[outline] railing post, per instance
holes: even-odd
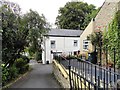
[[[108,53],[107,44],[106,47],[106,69],[108,69]]]
[[[102,66],[102,44],[100,44],[100,59],[99,69],[100,73],[99,71],[100,79],[102,79],[102,68],[101,70],[100,66]],[[100,43],[101,43],[101,42],[100,41]]]
[[[69,66],[68,64],[69,72],[69,76],[70,86],[70,90],[72,90],[72,86],[71,79],[71,70],[70,59],[69,60]]]
[[[98,75],[98,90],[100,89],[100,77]]]
[[[104,90],[105,90],[105,84],[106,80],[105,82],[106,77],[105,72],[105,68],[104,71],[104,76],[103,80],[104,86],[103,84]]]
[[[108,46],[106,44],[106,66],[107,64],[106,69],[107,69],[106,74],[106,90],[108,90]]]
[[[115,66],[116,56],[115,58],[116,54],[116,51],[114,47],[114,83],[115,81],[115,70],[116,72]]]
[[[93,75],[92,70],[92,63],[91,66],[91,83],[93,80],[92,79]]]
[[[59,57],[57,54],[58,58],[59,64],[61,60],[61,58],[60,54]]]
[[[109,68],[109,80],[110,86],[111,88],[111,82],[112,84],[111,77],[111,68]]]
[[[96,64],[95,66],[95,82],[97,82],[97,78],[96,69]]]

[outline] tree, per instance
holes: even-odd
[[[29,31],[28,34],[27,40],[29,44],[29,52],[35,54],[36,52],[36,54],[40,52],[41,52],[41,46],[43,39],[43,34],[47,33],[49,29],[49,25],[46,21],[44,15],[42,15],[40,16],[36,11],[30,10],[30,12],[28,12],[28,13],[24,15],[24,19],[27,21],[27,27]]]
[[[9,5],[12,2],[6,2],[8,3],[3,3],[2,8],[1,6],[0,10],[2,10],[2,31],[3,29],[2,36],[2,60],[5,65],[6,68],[6,66],[8,67],[12,66],[17,58],[21,58],[20,57],[24,51],[25,51],[26,47],[32,47],[32,49],[34,52],[38,51],[38,53],[41,49],[42,37],[47,31],[48,26],[49,26],[45,20],[45,18],[42,14],[42,16],[38,16],[40,15],[36,12],[31,10],[29,11],[31,12],[21,16],[20,13],[16,13],[18,9],[18,11],[20,10],[19,8],[14,9],[10,8]],[[15,9],[15,13],[14,11]]]
[[[5,62],[5,66],[11,66],[14,62],[20,55],[20,54],[24,49],[27,44],[26,39],[28,30],[27,32],[27,29],[21,24],[23,24],[23,20],[21,18],[17,12],[17,14],[13,12],[15,11],[11,9],[13,8],[11,8],[8,6],[12,3],[11,2],[7,2],[7,4],[5,3],[4,2],[1,8],[2,12],[2,31],[3,29],[2,38],[2,60],[4,64]]]
[[[55,23],[59,28],[66,29],[79,29],[84,30],[85,28],[88,24],[92,18],[96,16],[96,13],[97,11],[95,6],[91,4],[91,5],[86,4],[88,3],[80,2],[73,2],[75,1],[71,2],[65,3],[67,4],[63,7],[59,9],[59,14],[56,19],[56,23]]]
[[[87,36],[87,40],[90,40],[93,46],[97,47],[98,48],[103,44],[101,42],[103,41],[103,37],[102,39],[103,35],[102,31],[98,31],[100,32],[95,32]]]

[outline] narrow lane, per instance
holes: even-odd
[[[43,64],[35,62],[36,61],[31,61],[33,62],[29,64],[31,65],[33,69],[29,74],[22,78],[11,86],[10,88],[60,88],[60,86],[56,80],[55,79],[52,73],[53,67],[52,69],[52,64],[43,65]]]

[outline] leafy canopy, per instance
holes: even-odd
[[[26,47],[29,48],[33,47],[32,50],[35,53],[41,49],[42,38],[43,34],[45,34],[48,30],[49,25],[47,23],[44,16],[42,14],[41,16],[35,11],[30,10],[30,12],[23,15],[20,15],[20,8],[16,7],[10,7],[11,3],[12,4],[14,3],[9,2],[1,4],[3,5],[2,6],[1,8],[0,6],[0,10],[2,10],[2,42],[2,60],[5,65],[5,67],[8,66],[12,66],[17,58],[21,58],[20,57],[25,51]]]
[[[66,3],[66,4],[65,6],[60,8],[59,10],[59,14],[56,19],[56,23],[55,23],[59,28],[66,29],[77,29],[84,30],[86,26],[87,26],[91,19],[95,17],[97,13],[97,10],[95,6],[91,4],[91,5],[86,4],[88,3],[80,2],[73,2],[75,1],[71,2]]]

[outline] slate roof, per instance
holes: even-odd
[[[64,29],[52,29],[48,32],[47,36],[60,36],[73,37],[80,37],[80,35],[81,35],[83,31],[82,30],[78,30]]]

